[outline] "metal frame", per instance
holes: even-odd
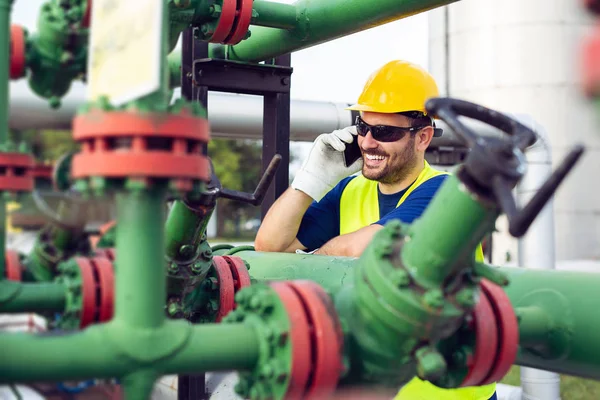
[[[182,32],[181,94],[184,99],[200,101],[208,111],[208,90],[214,91],[255,95],[261,95],[263,99],[262,168],[264,172],[275,154],[281,155],[282,159],[273,182],[267,192],[261,205],[261,215],[263,219],[268,210],[278,197],[289,187],[290,135],[290,91],[292,70],[291,65],[291,53],[267,61],[263,64],[249,64],[226,60],[209,58],[208,43],[195,39],[193,27]],[[180,375],[178,379],[178,400],[198,399],[202,400],[208,398],[205,373],[196,375]],[[205,147],[204,154],[208,153]]]

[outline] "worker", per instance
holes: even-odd
[[[348,109],[360,112],[353,126],[318,136],[291,185],[270,208],[257,233],[254,246],[257,251],[280,252],[309,252],[314,254],[359,257],[376,233],[389,221],[395,219],[410,223],[420,216],[448,175],[431,167],[423,156],[434,135],[442,133],[435,126],[434,119],[427,114],[424,106],[427,99],[439,96],[437,84],[429,73],[417,65],[403,61],[392,61],[375,71],[367,81],[357,103]],[[400,390],[396,399],[477,400],[496,399],[495,384],[455,389],[441,389],[428,382],[415,378]],[[360,152],[357,160],[346,165],[343,151],[357,141]],[[482,262],[483,256],[479,247],[477,257]]]

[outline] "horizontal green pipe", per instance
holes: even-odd
[[[193,325],[192,333],[184,347],[171,357],[160,363],[160,371],[167,374],[204,372],[209,371],[244,370],[252,369],[257,363],[259,356],[259,340],[256,330],[244,324],[209,324],[205,325]]]
[[[258,0],[253,3],[254,16],[251,20],[251,24],[255,26],[261,26],[284,29],[293,29],[296,25],[296,8],[294,4],[279,3],[271,1],[264,1]]]
[[[295,28],[291,30],[285,30],[262,27],[251,27],[251,37],[230,48],[229,55],[233,60],[258,62],[291,52],[296,51],[384,24],[438,7],[450,4],[457,0],[379,0],[375,1],[355,0],[330,0],[324,1],[300,0],[294,3],[298,18]]]
[[[0,281],[0,313],[43,312],[63,312],[65,308],[66,294],[67,289],[63,283],[24,283],[4,280],[6,281]]]
[[[426,287],[436,287],[442,284],[448,276],[467,266],[474,258],[475,249],[486,234],[493,229],[496,218],[498,214],[496,207],[492,206],[488,208],[482,205],[473,194],[468,191],[455,174],[447,178],[438,192],[421,217],[410,225],[409,232],[410,240],[406,240],[402,250],[402,261],[417,282]]]
[[[353,279],[353,268],[358,259],[346,257],[339,257],[285,253],[273,253],[249,251],[242,251],[234,254],[247,262],[250,267],[249,272],[252,280],[295,280],[308,279],[316,282],[331,294],[335,293],[344,286],[349,284]]]
[[[129,369],[128,359],[120,357],[116,350],[106,339],[104,326],[92,326],[81,332],[45,334],[41,335],[0,333],[0,353],[2,357],[0,364],[0,383],[10,383],[40,381],[60,381],[65,379],[74,380],[92,378],[108,378],[121,376]]]
[[[555,372],[596,379],[600,379],[600,342],[597,335],[600,330],[600,297],[597,292],[600,285],[600,274],[568,271],[513,268],[499,268],[509,277],[510,284],[504,289],[521,319],[519,323],[520,335],[523,339],[517,357],[516,364]],[[549,318],[548,322],[542,312]]]
[[[153,370],[163,374],[186,373],[226,370],[245,370],[253,368],[259,358],[259,341],[256,331],[243,324],[185,325],[185,331],[189,330],[189,337],[185,338],[188,333],[184,332],[180,321],[168,321],[163,329],[164,336],[155,330],[147,329],[127,331],[122,325],[113,323],[92,326],[80,332],[37,335],[23,334],[0,334],[0,352],[2,359],[0,366],[0,383],[72,380],[95,378],[121,377],[145,370]],[[172,342],[178,338],[184,336],[184,344],[173,348],[172,352],[160,350],[173,347]],[[136,349],[142,353],[135,356]],[[128,349],[127,353],[120,349]]]

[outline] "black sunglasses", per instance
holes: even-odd
[[[374,140],[381,142],[394,142],[400,140],[408,133],[416,132],[426,127],[425,125],[412,127],[400,127],[384,125],[369,125],[359,116],[357,116],[355,123],[358,135],[365,137],[370,130],[370,132]]]

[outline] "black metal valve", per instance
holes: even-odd
[[[220,197],[251,204],[257,206],[261,204],[265,196],[267,191],[275,176],[278,167],[282,159],[281,155],[275,154],[262,176],[253,193],[249,193],[223,188],[220,181],[214,171],[212,160],[210,160],[211,174],[211,178],[205,190],[198,199],[186,199],[185,202],[190,206],[215,204],[216,199]]]
[[[433,98],[426,103],[427,112],[438,117],[451,127],[459,138],[471,149],[465,161],[463,170],[468,178],[473,181],[472,190],[480,191],[482,195],[491,195],[508,218],[510,234],[517,238],[524,235],[533,221],[584,152],[583,145],[576,145],[565,158],[561,164],[542,186],[525,207],[518,210],[511,191],[524,175],[527,167],[524,151],[536,142],[537,136],[535,132],[515,119],[506,115],[482,106],[462,100],[447,98]],[[471,118],[488,124],[507,134],[499,137],[487,137],[478,134],[460,121],[459,116]]]

